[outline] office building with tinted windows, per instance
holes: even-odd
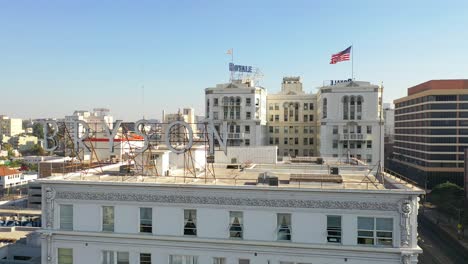
[[[395,100],[395,137],[394,154],[391,164],[391,169],[415,180],[422,185],[427,184],[429,189],[440,183],[450,181],[463,186],[464,150],[468,145],[468,80],[431,80],[408,89],[408,96]]]

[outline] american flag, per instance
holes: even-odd
[[[330,64],[335,64],[339,62],[344,61],[350,60],[350,55],[352,46],[349,46],[348,48],[338,53],[332,55],[331,59]]]

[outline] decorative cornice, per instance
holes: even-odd
[[[238,206],[268,207],[279,208],[313,208],[336,209],[370,210],[389,211],[398,211],[398,204],[394,203],[390,203],[347,201],[313,200],[281,199],[244,198],[205,196],[175,195],[151,194],[129,193],[119,193],[77,192],[61,191],[56,193],[56,199],[74,200],[111,201],[149,202],[160,203],[183,204],[227,205]]]

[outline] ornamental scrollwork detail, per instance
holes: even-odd
[[[53,227],[54,217],[54,200],[56,196],[56,190],[50,187],[46,187],[44,191],[45,191],[45,214],[46,224],[46,228],[50,228],[49,229]]]
[[[410,254],[405,254],[407,253],[403,254],[402,253],[401,259],[401,263],[404,264],[411,264],[411,259],[412,255]]]
[[[165,194],[152,194],[124,193],[110,192],[106,193],[90,192],[67,192],[57,192],[56,199],[77,200],[125,201],[162,203],[183,204],[227,205],[238,206],[296,208],[314,208],[337,209],[368,210],[393,211],[397,210],[398,205],[394,203],[382,202],[348,201],[314,200],[284,199],[243,198],[212,196],[175,195]]]
[[[399,211],[401,216],[400,220],[401,232],[401,246],[404,247],[409,247],[410,245],[411,235],[411,231],[410,216],[413,210],[412,200],[404,200],[400,202]]]

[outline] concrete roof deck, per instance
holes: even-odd
[[[172,184],[181,185],[185,184],[189,185],[242,186],[259,187],[257,188],[272,187],[286,189],[298,188],[303,189],[330,189],[381,190],[402,189],[420,191],[420,189],[404,182],[394,180],[391,184],[382,184],[363,166],[354,166],[348,165],[340,167],[339,177],[341,177],[341,181],[332,180],[332,178],[336,179],[336,177],[330,177],[328,173],[329,169],[328,165],[304,164],[281,164],[271,165],[267,164],[255,165],[248,168],[240,169],[228,169],[226,165],[216,164],[209,171],[197,172],[196,176],[192,173],[181,170],[172,171],[170,176],[126,175],[115,175],[114,171],[105,171],[99,174],[76,173],[72,173],[64,175],[52,176],[43,180],[62,181],[107,182],[138,184]],[[270,186],[261,184],[257,185],[258,176],[264,173],[270,176],[278,176],[278,186]],[[299,175],[303,176],[304,180],[299,179],[291,182],[291,175]]]

